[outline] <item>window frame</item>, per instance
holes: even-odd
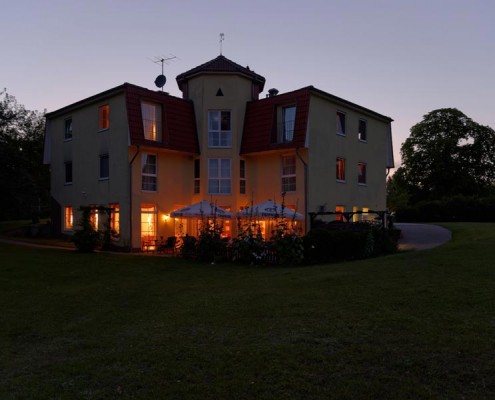
[[[345,158],[341,157],[337,157],[336,160],[336,181],[340,183],[345,183],[346,181],[346,170],[345,165],[346,167],[346,162]],[[341,169],[340,165],[342,165]],[[341,171],[341,173],[338,172]]]
[[[362,142],[367,142],[367,120],[360,118],[358,122],[358,140]],[[361,130],[361,123],[365,124],[364,125],[364,139]]]
[[[221,195],[232,195],[232,160],[229,158],[208,158],[208,194]],[[223,161],[228,161],[229,170],[228,173],[229,176],[227,177],[222,176],[222,165],[226,165]],[[216,162],[217,166],[218,176],[212,176],[212,162]],[[222,181],[228,181],[228,191],[222,191]],[[217,180],[218,191],[212,191],[212,182]]]
[[[64,141],[71,141],[73,138],[73,128],[72,124],[73,122],[72,117],[69,117],[64,120]]]
[[[208,110],[208,148],[232,148],[232,114],[231,110]],[[222,129],[222,113],[228,113],[229,117],[229,130]],[[218,129],[212,129],[212,116],[216,114],[218,117]],[[226,144],[222,146],[222,138],[225,138]],[[215,135],[219,135],[216,138]]]
[[[282,155],[281,162],[281,192],[286,193],[297,192],[297,160],[295,155],[291,154]],[[293,163],[287,164],[286,162],[289,158],[293,160]],[[290,168],[293,167],[293,171],[287,171],[287,168]]]
[[[98,130],[99,132],[108,130],[110,127],[110,108],[109,104],[105,104],[98,107]]]
[[[336,111],[336,134],[340,136],[346,136],[346,113],[341,111]],[[341,128],[341,131],[339,131],[339,128]]]
[[[282,115],[281,116],[281,138],[280,142],[285,143],[289,143],[293,142],[295,129],[295,125],[297,110],[295,103],[290,105],[286,105],[281,108]],[[293,120],[286,121],[286,112],[290,109],[294,109],[294,116]],[[292,128],[290,132],[288,131],[287,127],[288,123],[291,123],[291,128]],[[289,135],[287,133],[289,132]]]
[[[151,101],[145,100],[141,100],[141,113],[143,129],[143,135],[144,139],[149,141],[156,142],[162,142],[162,128],[163,124],[162,119],[162,104]],[[145,107],[154,107],[154,120],[145,119]],[[147,136],[147,131],[145,121],[151,121],[151,126],[154,127],[154,139],[151,134],[151,136]]]
[[[158,155],[154,153],[143,153],[141,159],[141,191],[146,192],[152,192],[154,193],[158,191]],[[154,163],[154,172],[145,172],[144,169],[145,166],[150,164],[146,162],[149,156],[154,157],[155,162]],[[149,182],[145,182],[145,178],[155,178]],[[145,186],[150,185],[154,185],[154,188],[145,188]]]
[[[99,157],[100,161],[99,176],[99,180],[108,180],[109,178],[109,172],[110,167],[109,160],[109,154],[107,153],[105,154],[101,154]],[[107,175],[105,176],[102,175],[102,164],[103,160],[106,160],[106,171]]]
[[[358,185],[365,186],[367,186],[367,163],[363,162],[359,162],[357,166],[358,166],[358,178],[357,176]],[[364,167],[364,169],[360,168],[363,167]],[[363,172],[364,170],[364,174]],[[364,176],[364,180],[363,178]]]

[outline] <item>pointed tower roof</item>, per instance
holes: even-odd
[[[224,55],[219,55],[218,57],[181,74],[176,77],[176,80],[180,90],[183,91],[183,84],[193,77],[202,74],[216,74],[220,73],[236,74],[244,76],[249,79],[258,84],[260,89],[259,92],[263,91],[264,86],[266,79],[262,76],[257,74],[248,67],[244,67],[228,59]]]

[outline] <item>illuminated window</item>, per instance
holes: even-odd
[[[142,205],[141,208],[141,235],[142,241],[147,241],[156,239],[156,229],[157,209],[155,205]]]
[[[337,134],[341,135],[345,135],[346,133],[346,122],[345,113],[341,112],[337,112],[336,117],[336,122],[337,120],[336,126],[336,130]]]
[[[230,219],[226,219],[221,222],[222,226],[222,232],[221,237],[224,238],[231,238],[232,236],[231,221]],[[222,205],[219,207],[230,212],[232,207],[228,206]]]
[[[231,194],[231,159],[208,159],[208,177],[209,175],[208,184],[208,190],[209,194]]]
[[[109,129],[109,105],[103,105],[105,106],[100,106],[98,110],[99,120],[98,130],[104,130]]]
[[[336,214],[335,216],[335,220],[338,221],[344,221],[344,218],[342,214],[339,213],[345,213],[345,207],[340,205],[335,207],[335,212],[339,214]]]
[[[283,156],[282,159],[281,185],[281,192],[291,192],[296,191],[296,159],[295,155],[291,155],[287,156]]]
[[[73,209],[71,206],[67,206],[65,207],[64,208],[64,230],[69,231],[73,229]]]
[[[200,192],[200,159],[195,159],[194,162],[194,194],[199,194]]]
[[[112,236],[116,236],[120,235],[120,207],[118,203],[114,203],[109,205],[109,207],[113,209],[111,213],[110,214],[110,228],[112,231]]]
[[[208,111],[208,147],[214,148],[215,147],[232,147],[231,117],[231,111]]]
[[[67,140],[71,140],[72,138],[72,118],[69,118],[65,120],[64,135],[64,139]]]
[[[368,140],[367,139],[367,124],[366,120],[359,119],[359,129],[358,136],[359,140],[364,141]]]
[[[142,154],[142,182],[141,189],[144,191],[157,191],[157,156],[152,154]]]
[[[72,162],[66,162],[65,165],[65,184],[72,184],[73,180],[73,175]]]
[[[336,177],[337,181],[344,182],[345,180],[345,159],[343,158],[337,158],[336,161]]]
[[[240,194],[246,194],[246,175],[245,160],[240,160]]]
[[[97,209],[93,209],[90,214],[90,221],[92,225],[95,230],[98,230],[99,226],[99,214]]]
[[[162,126],[161,122],[162,116],[162,109],[160,104],[156,104],[147,102],[142,102],[141,106],[143,123],[144,136],[146,140],[157,141],[161,142],[161,134]]]
[[[364,185],[367,183],[366,176],[366,170],[367,164],[365,163],[358,163],[358,183]]]
[[[109,155],[107,154],[103,154],[105,155],[100,155],[100,179],[108,179],[109,177]]]

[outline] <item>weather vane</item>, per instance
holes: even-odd
[[[220,55],[222,55],[222,43],[224,40],[224,35],[225,37],[224,33],[220,33],[220,41],[219,39],[220,47]]]

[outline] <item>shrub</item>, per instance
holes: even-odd
[[[78,229],[76,229],[72,238],[73,242],[74,242],[77,249],[81,252],[93,252],[100,243],[100,236],[99,231],[95,230],[90,220],[90,217],[93,211],[92,208],[88,207],[81,206],[80,209],[82,213],[80,221],[78,223]]]

